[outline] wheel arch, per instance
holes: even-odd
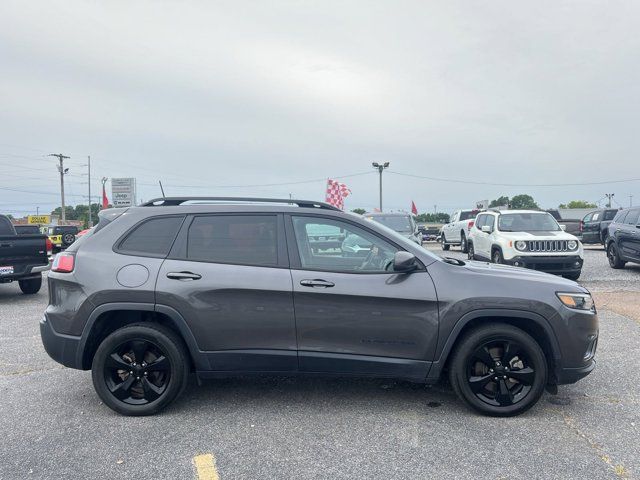
[[[468,332],[482,325],[493,323],[509,324],[526,332],[536,340],[543,350],[548,361],[549,383],[555,383],[555,368],[560,362],[561,357],[559,344],[549,323],[544,317],[534,312],[515,310],[482,309],[469,312],[460,318],[450,333],[444,345],[437,361],[433,362],[429,375],[429,379],[434,381],[440,378],[442,372],[446,369],[456,347]]]
[[[91,368],[93,357],[102,340],[116,330],[130,324],[147,322],[162,325],[170,329],[180,337],[190,355],[192,365],[196,370],[208,369],[207,360],[198,349],[195,338],[183,317],[172,308],[159,305],[140,303],[109,303],[98,306],[91,314],[83,330],[77,354],[76,363],[86,370]]]

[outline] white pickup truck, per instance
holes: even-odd
[[[451,245],[460,246],[463,253],[468,253],[468,241],[470,229],[473,228],[475,217],[481,211],[477,209],[469,209],[467,210],[459,210],[455,211],[451,218],[449,223],[445,224],[442,228],[440,239],[441,245],[443,250],[449,250]]]

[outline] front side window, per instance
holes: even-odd
[[[492,232],[494,228],[494,216],[492,215],[486,215],[486,217],[484,225],[491,227]]]
[[[498,223],[498,230],[506,232],[518,232],[559,231],[561,229],[556,220],[549,213],[514,213],[512,214],[504,214],[500,215]]]
[[[601,213],[599,212],[597,212],[593,214],[592,221],[598,221],[600,218]]]
[[[625,218],[624,223],[630,225],[637,225],[640,215],[640,209],[634,209],[629,211],[629,212]]]
[[[357,226],[335,220],[312,217],[301,217],[293,216],[292,220],[302,269],[342,272],[363,272],[370,273],[390,271],[397,248],[379,237]],[[335,240],[320,242],[315,239],[314,231],[340,231]]]
[[[187,242],[187,256],[189,260],[219,263],[265,266],[277,266],[278,262],[277,251],[277,217],[273,215],[210,215],[195,217],[189,228]]]
[[[613,222],[618,223],[623,223],[629,211],[630,210],[623,210],[619,212],[614,219]]]
[[[479,230],[481,230],[487,219],[488,215],[487,215],[481,214],[483,215],[478,215],[478,216],[475,222],[475,227]]]

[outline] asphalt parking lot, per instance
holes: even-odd
[[[430,387],[395,381],[309,378],[245,378],[210,381],[199,387],[193,382],[178,402],[156,417],[123,418],[101,404],[92,386],[90,373],[67,369],[50,360],[41,346],[37,324],[47,302],[46,289],[31,297],[21,295],[17,285],[0,285],[0,479],[151,478],[183,479],[198,478],[194,462],[211,461],[199,455],[211,454],[217,469],[202,469],[199,478],[244,479],[316,478],[321,479],[382,478],[386,479],[465,478],[640,478],[640,266],[629,266],[624,270],[610,270],[602,248],[588,248],[581,282],[593,292],[600,310],[601,329],[596,371],[579,383],[561,388],[557,396],[545,394],[539,404],[522,416],[506,419],[483,418],[467,410],[446,385]],[[443,255],[464,258],[457,248],[443,253],[436,244],[427,247]]]

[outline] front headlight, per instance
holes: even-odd
[[[578,245],[578,242],[574,240],[570,240],[567,242],[567,246],[569,250],[573,250],[577,249]]]
[[[595,310],[595,306],[592,298],[590,294],[574,293],[569,293],[557,292],[556,294],[562,303],[569,308],[579,310],[590,311]]]
[[[515,242],[515,248],[520,251],[524,251],[527,250],[527,242],[521,240]]]

